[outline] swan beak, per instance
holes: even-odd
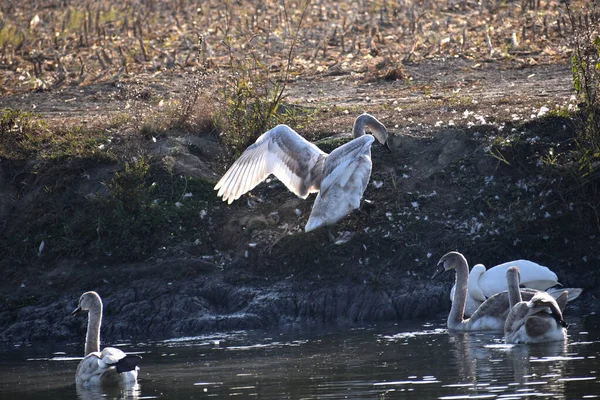
[[[431,278],[431,279],[435,279],[436,277],[444,272],[445,272],[444,264],[443,263],[439,263],[441,264],[438,264],[436,270]]]
[[[71,314],[71,316],[73,316],[83,311],[81,307],[80,306],[76,308]]]
[[[565,321],[561,319],[559,322],[559,323],[562,327],[567,328],[569,327],[569,324],[565,322]]]

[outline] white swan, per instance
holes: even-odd
[[[465,315],[470,316],[485,299],[497,293],[507,290],[507,285],[505,277],[507,269],[511,266],[517,266],[522,273],[520,286],[540,290],[546,290],[555,297],[559,295],[563,291],[557,292],[550,287],[559,284],[556,274],[546,267],[528,260],[514,260],[493,267],[487,270],[483,264],[476,264],[471,270],[469,274],[469,286],[466,301]],[[576,288],[564,289],[569,291],[569,302],[581,295],[582,289]],[[450,293],[450,298],[452,299],[455,288],[453,287]]]
[[[467,261],[461,253],[455,252],[449,252],[442,257],[438,263],[437,269],[432,278],[434,278],[443,272],[456,269],[456,287],[450,313],[447,319],[447,326],[449,330],[466,331],[502,331],[508,310],[508,304],[505,293],[493,296],[488,299],[480,305],[470,318],[464,320],[464,313],[469,277],[469,269]]]
[[[229,204],[262,182],[271,174],[275,175],[291,192],[304,199],[311,193],[318,192],[310,215],[305,227],[305,233],[323,226],[327,227],[329,238],[334,241],[329,227],[359,207],[361,198],[367,186],[372,169],[371,152],[371,145],[375,139],[389,148],[387,131],[384,125],[371,115],[364,113],[355,120],[353,128],[354,139],[327,154],[285,125],[279,125],[260,136],[234,163],[214,187],[220,197]],[[365,127],[369,127],[374,136],[365,135]]]
[[[479,279],[473,280],[473,286],[477,286],[479,290],[473,290],[472,295],[477,300],[482,301],[494,294],[502,291],[507,290],[506,273],[507,269],[511,266],[515,266],[520,269],[521,279],[520,285],[530,288],[543,291],[558,284],[558,280],[557,275],[548,268],[531,261],[522,259],[507,262],[493,267],[486,271],[485,266],[481,264],[474,265],[472,273],[479,275]]]
[[[104,348],[100,353],[99,346],[103,306],[99,295],[93,291],[85,293],[80,297],[78,307],[71,313],[74,315],[83,311],[88,311],[88,322],[85,347],[85,356],[78,365],[76,373],[76,384],[84,386],[109,385],[127,385],[136,383],[139,369],[137,365],[141,357],[136,355],[127,355],[121,350],[110,347]]]
[[[506,320],[504,330],[506,343],[535,343],[555,341],[564,341],[566,337],[566,329],[568,325],[564,322],[561,308],[559,304],[565,305],[568,294],[565,290],[558,298],[558,301],[544,291],[537,291],[529,301],[522,301],[519,286],[519,268],[512,266],[506,270],[506,278],[511,309]]]

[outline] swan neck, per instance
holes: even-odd
[[[507,284],[508,290],[509,302],[511,309],[516,304],[522,301],[521,293],[520,291],[518,278],[515,274],[507,276]]]
[[[86,336],[85,351],[85,356],[93,352],[100,352],[100,345],[99,347],[100,340],[100,329],[102,317],[102,303],[94,303],[92,307],[91,306],[89,310],[87,332]]]
[[[468,290],[469,273],[467,261],[463,259],[455,266],[456,274],[456,287],[450,313],[448,317],[448,327],[451,328],[459,325],[463,323],[467,292]]]
[[[353,137],[356,138],[363,136],[365,133],[365,125],[366,119],[361,116],[359,116],[355,121],[353,127]]]

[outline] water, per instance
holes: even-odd
[[[114,398],[145,399],[232,398],[293,399],[317,398],[322,399],[380,399],[403,398],[435,399],[494,398],[597,398],[600,393],[600,364],[596,357],[600,355],[600,317],[594,315],[566,320],[571,324],[567,343],[510,346],[505,344],[499,334],[447,334],[443,321],[399,323],[394,325],[377,325],[340,329],[309,328],[272,332],[241,332],[157,341],[138,341],[134,343],[113,343],[125,351],[139,353],[143,357],[138,385],[126,390],[101,391],[79,390],[74,386],[74,373],[84,344],[36,344],[0,348],[0,399],[110,399]]]

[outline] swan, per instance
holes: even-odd
[[[462,331],[502,331],[508,310],[508,303],[505,294],[494,295],[480,305],[470,318],[464,320],[464,312],[468,287],[469,275],[469,269],[467,261],[461,253],[457,252],[449,252],[442,257],[438,263],[437,269],[432,278],[434,278],[443,272],[456,269],[456,288],[450,312],[447,319],[447,326],[449,330]]]
[[[582,293],[582,289],[578,288],[573,288],[563,289],[558,292],[551,287],[559,284],[558,279],[555,273],[548,268],[531,261],[522,259],[507,262],[493,267],[487,270],[483,264],[476,264],[471,270],[469,274],[469,282],[465,312],[465,316],[470,316],[484,300],[493,295],[507,290],[507,283],[505,277],[507,269],[511,266],[517,266],[522,273],[521,278],[520,286],[538,290],[545,290],[555,297],[559,295],[564,290],[568,290],[569,294],[568,301],[573,301]],[[453,287],[450,293],[450,299],[452,300],[455,287]]]
[[[328,154],[306,140],[287,125],[279,125],[261,135],[233,164],[214,187],[220,197],[229,204],[262,182],[271,174],[275,175],[291,192],[304,199],[311,193],[318,193],[305,228],[305,233],[326,226],[329,240],[334,241],[330,227],[352,211],[359,208],[361,198],[367,186],[372,169],[371,146],[375,138],[389,150],[388,135],[385,126],[370,114],[365,113],[356,118],[352,131],[354,139],[338,147]],[[374,135],[364,134],[368,127]]]
[[[520,269],[521,279],[521,285],[530,288],[542,291],[559,284],[557,275],[548,268],[531,261],[521,259],[504,263],[491,268],[486,271],[484,264],[478,264],[473,267],[473,274],[479,277],[473,281],[473,286],[478,286],[478,290],[472,291],[476,300],[482,301],[494,294],[502,291],[507,290],[507,283],[505,278],[507,269],[511,266],[515,266]]]
[[[529,301],[522,301],[519,285],[519,269],[515,266],[510,266],[506,272],[506,278],[511,309],[507,317],[504,328],[505,339],[507,343],[535,343],[555,341],[564,341],[566,337],[566,329],[567,325],[563,319],[560,303],[564,305],[568,296],[567,291],[563,291],[557,300],[546,292],[538,290]]]
[[[78,306],[72,313],[72,316],[84,311],[88,311],[88,322],[85,347],[85,356],[78,365],[76,373],[76,384],[80,386],[113,385],[127,385],[137,383],[138,369],[137,365],[141,357],[136,355],[128,355],[116,348],[106,347],[100,353],[100,329],[102,318],[103,305],[100,297],[95,291],[90,291],[81,295]]]

